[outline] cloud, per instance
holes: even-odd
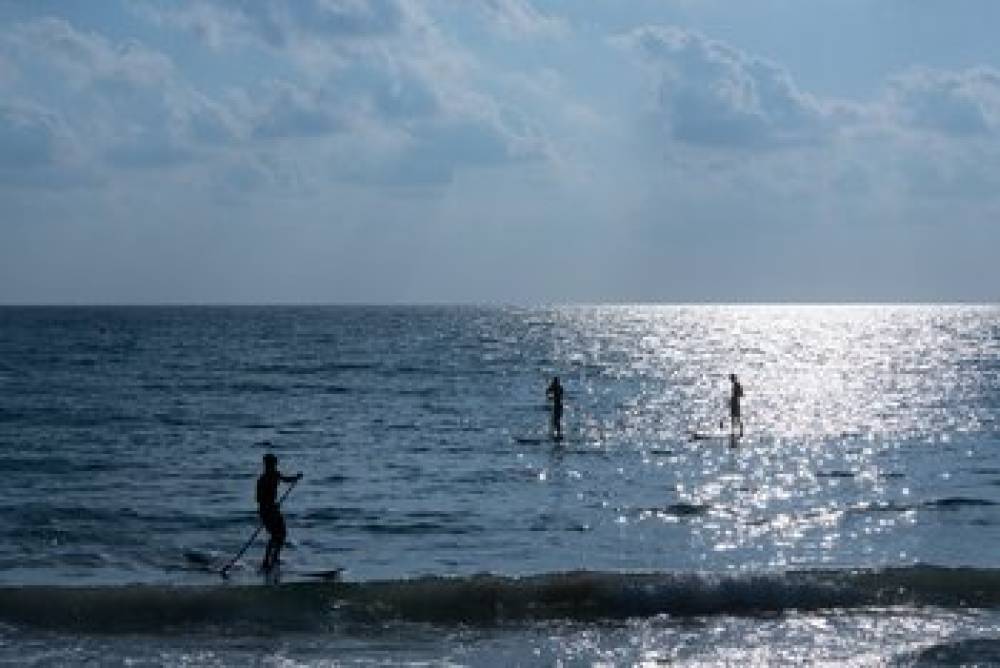
[[[366,161],[358,160],[344,162],[340,170],[348,180],[395,186],[435,186],[450,183],[458,170],[473,167],[489,167],[534,157],[535,153],[517,154],[517,139],[510,137],[496,125],[479,121],[455,119],[450,121],[436,121],[423,124],[414,132],[403,137],[398,145],[373,160]]]
[[[888,93],[888,105],[902,124],[918,129],[955,137],[980,137],[997,134],[1000,124],[1000,71],[985,66],[958,72],[952,72],[924,69],[915,69],[896,77],[890,83]]]
[[[63,122],[67,133],[78,138],[80,162],[95,174],[185,168],[207,173],[214,166],[234,173],[233,189],[253,184],[283,188],[288,183],[320,188],[338,180],[377,187],[383,184],[446,185],[463,169],[547,160],[555,153],[539,115],[504,101],[490,88],[492,72],[427,13],[428,5],[407,0],[291,0],[267,3],[232,0],[203,0],[185,4],[132,5],[135,18],[153,19],[162,27],[192,31],[213,47],[235,49],[238,54],[204,51],[179,58],[169,45],[177,41],[166,32],[155,39],[165,52],[132,38],[116,39],[51,16],[13,25],[0,39],[0,56],[15,76],[0,81],[0,89],[9,94],[13,88],[42,107],[73,109]],[[489,0],[479,7],[513,30],[538,34],[559,24],[524,1]],[[187,69],[200,58],[230,59],[245,54],[270,68],[258,83],[226,85],[224,67],[211,63],[196,77]],[[272,170],[258,167],[267,153],[277,165],[298,165],[306,180],[271,178]],[[241,170],[240,153],[257,155],[257,162]]]
[[[154,169],[175,167],[192,161],[195,156],[194,151],[172,141],[165,135],[147,131],[143,131],[115,143],[104,152],[105,157],[111,165],[124,169]]]
[[[343,129],[343,121],[337,117],[332,100],[325,99],[322,90],[309,90],[288,81],[271,81],[266,84],[262,93],[263,102],[254,110],[252,121],[254,136],[262,139],[303,138],[319,137],[330,134]]]
[[[693,145],[724,148],[776,148],[819,142],[829,135],[831,111],[814,97],[800,90],[786,70],[771,61],[750,55],[724,43],[709,39],[699,33],[672,27],[645,27],[615,41],[639,53],[657,77],[658,93],[654,111],[666,125],[673,139]]]
[[[0,109],[0,166],[8,168],[32,168],[55,165],[59,160],[59,145],[65,143],[66,131],[63,123],[55,114],[33,105],[19,104],[1,104]]]
[[[85,185],[93,182],[95,178],[82,168],[80,149],[71,129],[57,113],[32,103],[24,102],[0,103],[0,186],[18,186],[63,188]]]
[[[250,133],[249,123],[242,111],[246,105],[233,99],[215,100],[192,89],[171,99],[171,105],[174,110],[174,115],[178,118],[186,140],[202,146],[219,146],[232,145],[243,141]]]
[[[442,112],[442,103],[439,90],[435,87],[431,76],[417,69],[392,67],[363,60],[355,63],[353,67],[338,78],[336,85],[339,94],[362,100],[380,117],[392,121],[405,121],[409,119],[431,118]]]
[[[770,60],[749,54],[731,45],[680,28],[647,26],[612,41],[638,54],[654,76],[656,94],[652,106],[654,116],[664,125],[671,140],[699,147],[772,149],[823,144],[846,134],[860,137],[874,132],[899,139],[910,132],[933,133],[950,139],[1000,137],[1000,70],[988,67],[949,71],[916,68],[890,79],[881,93],[870,100],[853,101],[825,98],[805,92],[784,68]]]
[[[294,47],[302,40],[316,40],[350,42],[394,35],[402,32],[415,13],[405,0],[274,0],[266,3],[253,0],[202,0],[181,6],[155,10],[146,7],[140,8],[161,22],[193,31],[214,48],[242,45],[255,41],[276,49]]]
[[[190,133],[206,131],[211,105],[184,83],[169,57],[130,39],[116,44],[100,34],[78,30],[63,19],[45,17],[17,25],[0,40],[0,45],[24,70],[47,83],[40,87],[23,76],[19,88],[24,96],[48,100],[48,106],[61,105],[73,111],[62,120],[63,134],[77,137],[77,144],[88,144],[87,154],[92,159],[103,155],[109,165],[127,167],[159,167],[175,164],[191,157],[190,147],[183,145],[184,137]]]
[[[645,27],[611,41],[639,59],[643,80],[652,84],[642,92],[637,132],[648,168],[640,177],[659,191],[653,200],[668,203],[686,221],[712,220],[721,229],[729,227],[731,217],[748,220],[761,235],[778,226],[853,230],[942,225],[946,222],[979,225],[993,219],[1000,202],[1000,70],[986,66],[952,71],[915,68],[889,78],[871,96],[845,99],[816,94],[777,63],[698,33],[674,27]]]
[[[10,47],[15,50],[20,58],[33,57],[41,59],[44,65],[60,72],[75,86],[84,86],[96,83],[118,83],[130,86],[156,86],[171,78],[174,72],[170,58],[163,54],[146,48],[138,42],[130,40],[114,45],[100,34],[78,31],[62,18],[45,17],[17,26],[6,39]]]
[[[561,37],[567,35],[568,29],[565,20],[540,12],[529,0],[479,0],[478,6],[485,11],[487,17],[493,27],[503,34],[509,37]]]
[[[460,168],[545,157],[545,148],[538,131],[473,82],[477,64],[464,48],[442,34],[420,4],[402,0],[303,0],[269,3],[204,0],[195,4],[160,10],[155,17],[161,23],[195,31],[211,44],[236,48],[266,47],[290,66],[281,80],[270,80],[258,89],[242,91],[238,115],[248,124],[250,140],[327,140],[310,148],[327,150],[327,176],[361,182],[401,184],[411,178],[415,185],[446,184]],[[541,14],[532,15],[530,5],[493,1],[482,7],[522,21],[545,19]]]

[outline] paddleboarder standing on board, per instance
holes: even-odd
[[[263,572],[268,573],[279,563],[279,556],[286,539],[287,533],[284,519],[280,511],[280,507],[277,498],[277,491],[280,482],[293,483],[304,477],[302,473],[292,476],[284,476],[277,469],[277,458],[274,454],[268,453],[263,456],[264,471],[258,478],[256,488],[256,498],[258,505],[258,511],[261,522],[269,534],[269,538],[265,552],[261,568]]]
[[[562,438],[562,428],[561,424],[563,409],[563,388],[559,380],[558,376],[554,376],[546,391],[546,397],[552,401],[552,410],[551,419],[553,434],[555,438]]]
[[[743,437],[743,422],[741,416],[741,407],[740,402],[743,396],[743,389],[737,378],[736,374],[732,373],[730,375],[731,386],[730,405],[731,427],[731,434],[735,435],[737,423],[739,426],[739,437]]]

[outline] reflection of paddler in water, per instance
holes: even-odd
[[[736,431],[737,423],[739,427],[738,437],[742,437],[744,433],[740,401],[743,396],[743,390],[742,386],[738,381],[736,374],[730,374],[731,387],[730,402],[729,400],[731,421],[730,430],[731,436],[737,436]]]
[[[547,398],[552,401],[552,408],[551,421],[553,436],[558,439],[562,439],[562,427],[561,423],[563,410],[563,388],[559,380],[558,376],[554,376],[546,391]]]

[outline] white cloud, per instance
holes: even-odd
[[[72,130],[58,113],[32,102],[16,102],[0,103],[0,186],[18,186],[62,188],[85,185],[93,182],[95,178],[82,168],[82,157],[79,143]]]
[[[662,118],[674,140],[696,145],[720,147],[773,148],[820,141],[829,135],[831,112],[817,99],[799,89],[787,71],[771,61],[750,55],[721,42],[709,39],[699,33],[672,27],[645,27],[615,41],[636,50],[656,76],[657,96],[654,111]]]
[[[987,67],[950,71],[916,68],[889,79],[881,90],[868,99],[848,100],[817,96],[806,90],[782,66],[696,32],[673,27],[644,27],[612,41],[639,55],[654,84],[644,114],[653,120],[656,153],[667,178],[693,181],[697,192],[735,190],[769,201],[774,210],[788,212],[810,201],[841,212],[840,219],[891,219],[901,212],[936,201],[995,203],[1000,192],[1000,71]],[[752,166],[742,159],[747,150],[756,153]],[[799,215],[800,220],[823,219],[816,213]]]
[[[274,298],[272,279],[260,279],[259,266],[302,270],[280,295],[361,298],[480,298],[486,284],[501,298],[670,296],[675,283],[683,296],[734,295],[754,276],[777,291],[826,262],[825,280],[835,286],[860,245],[891,267],[891,243],[919,224],[937,234],[927,247],[948,241],[945,223],[973,224],[1000,209],[1000,108],[996,70],[912,70],[884,84],[829,86],[825,90],[869,90],[862,99],[835,99],[820,91],[816,63],[772,60],[741,48],[750,41],[771,54],[799,54],[775,44],[772,32],[751,26],[730,30],[731,44],[692,29],[647,26],[614,40],[628,51],[609,50],[604,34],[649,20],[686,20],[697,12],[668,11],[655,1],[640,12],[525,0],[214,0],[125,2],[137,11],[120,17],[117,2],[77,23],[47,17],[8,26],[0,35],[0,178],[6,215],[49,256],[51,223],[104,234],[88,255],[69,242],[65,256],[86,268],[128,258],[107,285],[130,290],[135,277],[155,276],[168,298],[175,281],[186,282],[197,297],[201,279],[224,275],[239,291],[212,293],[211,298]],[[534,266],[600,266],[585,277],[563,272],[555,284],[543,268],[514,287],[509,270],[528,253]],[[352,283],[375,259],[386,269],[381,293]],[[182,261],[200,252],[209,270],[193,280]],[[129,252],[109,251],[105,242],[119,237],[135,241]],[[14,249],[17,239],[6,224],[0,246]],[[26,276],[45,274],[25,260],[17,271]],[[58,3],[41,3],[38,13],[58,12]],[[841,243],[831,261],[824,240]],[[479,284],[454,280],[456,273],[476,276]],[[64,188],[99,183],[92,193]],[[410,262],[414,281],[398,270]]]
[[[335,40],[356,40],[395,35],[402,31],[407,21],[412,18],[407,3],[397,0],[278,0],[270,3],[221,1],[218,6],[236,16],[242,25],[268,44],[277,48],[283,48],[306,36]]]
[[[130,39],[116,44],[98,33],[80,31],[63,19],[42,18],[19,25],[0,38],[0,48],[25,71],[44,81],[45,85],[37,85],[25,77],[6,86],[9,91],[17,89],[24,98],[35,97],[40,106],[65,106],[64,133],[73,135],[91,161],[90,169],[95,172],[105,167],[152,168],[170,167],[192,160],[200,147],[233,142],[241,132],[239,121],[225,105],[196,91],[175,67],[169,56]]]
[[[860,136],[874,131],[897,136],[912,132],[932,132],[950,138],[998,136],[1000,125],[1000,69],[977,67],[959,71],[947,71],[916,68],[890,79],[880,95],[869,100],[853,101],[824,98],[805,91],[782,66],[691,30],[669,26],[641,28],[612,41],[641,55],[643,62],[654,75],[655,95],[651,107],[668,128],[670,139],[693,145],[724,148],[772,148],[797,146],[829,141],[841,134]]]
[[[221,5],[201,2],[188,4],[168,10],[158,10],[145,3],[135,5],[137,10],[152,17],[160,23],[191,31],[212,48],[218,50],[234,45],[243,44],[251,34],[250,26],[244,16],[239,12]]]
[[[927,69],[915,69],[895,78],[890,82],[888,103],[900,122],[911,127],[957,137],[970,137],[996,134],[1000,126],[1000,71],[985,66],[957,72],[940,71]]]
[[[58,163],[60,151],[59,145],[65,143],[66,132],[64,125],[58,117],[53,113],[33,105],[15,104],[1,104],[0,109],[0,166],[10,168],[30,168],[49,166]]]
[[[485,11],[487,19],[496,30],[509,37],[564,37],[568,32],[568,27],[565,21],[560,18],[541,12],[528,0],[476,0],[481,8]]]
[[[271,49],[291,65],[295,78],[268,82],[259,90],[245,92],[241,112],[248,122],[252,139],[338,139],[327,143],[329,177],[340,175],[358,182],[370,177],[373,183],[401,182],[411,177],[415,184],[447,183],[459,168],[546,156],[539,130],[473,83],[472,73],[479,66],[466,50],[442,34],[421,4],[402,0],[304,0],[264,4],[218,0],[206,1],[158,12],[157,21],[195,31],[213,45],[244,49],[253,44]],[[526,20],[533,17],[517,3],[492,3],[492,9]],[[347,133],[373,140],[372,148],[341,137]]]
[[[8,48],[15,50],[21,59],[32,57],[42,59],[45,65],[62,73],[73,84],[81,87],[98,83],[120,83],[133,86],[156,86],[171,78],[174,73],[170,57],[146,48],[137,42],[129,41],[114,45],[102,35],[78,31],[65,20],[56,18],[42,18],[16,27],[6,38]]]
[[[394,38],[401,34],[418,30],[422,15],[417,4],[404,0],[274,0],[268,3],[240,0],[198,0],[183,5],[155,8],[140,4],[137,10],[162,24],[192,31],[214,49],[237,48],[255,44],[278,50],[295,53],[304,60],[310,60],[309,52],[318,50],[326,57],[333,57],[335,64],[339,62],[339,52],[368,48],[376,40]]]
[[[342,129],[344,124],[338,116],[332,100],[324,99],[321,90],[308,90],[287,81],[272,81],[266,83],[261,94],[262,100],[255,111],[252,121],[254,137],[268,139],[302,137],[300,138],[318,137],[334,133]]]

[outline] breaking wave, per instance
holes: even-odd
[[[507,621],[554,619],[598,620],[667,615],[683,617],[722,614],[737,615],[876,606],[1000,607],[1000,570],[914,566],[876,570],[800,571],[772,574],[618,573],[581,571],[517,577],[485,575],[355,582],[327,581],[264,585],[224,584],[205,586],[179,585],[140,585],[71,587],[29,585],[0,587],[0,622],[13,625],[112,633],[181,630],[196,627],[218,629],[318,630],[344,623],[395,619],[426,622],[486,624]]]

